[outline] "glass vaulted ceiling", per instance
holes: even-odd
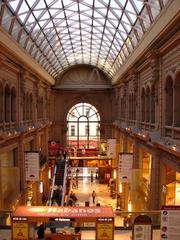
[[[169,0],[5,0],[0,2],[1,11],[0,14],[0,24],[47,72],[55,78],[65,70],[76,64],[89,64],[97,67],[103,70],[111,78],[131,54],[133,50]]]

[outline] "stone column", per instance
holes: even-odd
[[[158,149],[154,149],[154,151],[152,155],[151,175],[150,191],[149,200],[149,210],[159,210],[160,208],[161,191],[160,174],[160,153]]]

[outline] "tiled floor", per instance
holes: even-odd
[[[116,199],[112,199],[110,195],[109,189],[107,185],[108,184],[101,184],[95,179],[91,184],[90,178],[85,177],[83,178],[81,177],[78,182],[78,188],[71,189],[76,195],[78,199],[77,204],[80,206],[84,206],[86,201],[89,201],[90,206],[96,205],[98,203],[100,203],[101,207],[103,205],[107,205],[112,206],[113,210],[117,209],[116,208]],[[115,240],[130,240],[132,235],[132,231],[130,230],[116,230],[115,233]],[[95,238],[95,232],[93,231],[82,231],[82,240],[94,240]],[[119,217],[115,217],[115,226],[122,226],[122,219]],[[154,231],[153,232],[153,240],[158,240],[160,239],[159,232],[158,230]],[[94,189],[96,193],[96,199],[94,205],[93,203],[91,194]]]

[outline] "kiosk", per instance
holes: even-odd
[[[96,239],[101,240],[114,240],[114,215],[112,207],[106,206],[80,207],[70,207],[48,206],[20,206],[13,212],[11,216],[12,224],[12,240],[33,240],[37,239],[36,228],[38,222],[43,223],[47,226],[51,224],[56,227],[58,226],[58,223],[63,223],[62,225],[67,227],[71,226],[71,230],[72,230],[72,226],[78,226],[78,223],[83,223],[94,222],[96,226]],[[53,233],[45,233],[45,239],[48,240],[59,240],[57,239],[66,240],[81,240],[81,233],[75,231],[76,229],[73,231],[65,231],[63,230],[59,232]]]

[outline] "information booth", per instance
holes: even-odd
[[[38,206],[20,206],[13,212],[11,216],[12,224],[12,240],[33,240],[37,239],[37,223],[42,223],[46,226],[52,226],[57,228],[56,233],[52,233],[46,229],[45,232],[45,240],[59,240],[57,239],[65,240],[81,240],[81,232],[71,231],[65,231],[58,226],[64,226],[64,229],[73,229],[73,227],[78,226],[78,223],[85,224],[94,222],[96,227],[96,239],[101,240],[114,240],[114,215],[112,207],[106,206],[80,207],[82,206],[76,207]]]

